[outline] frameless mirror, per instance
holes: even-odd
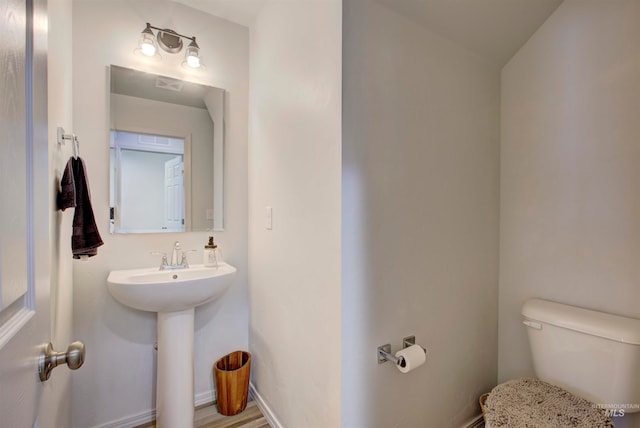
[[[217,88],[111,65],[110,70],[111,84],[110,107],[110,233],[151,233],[223,230],[224,89]]]

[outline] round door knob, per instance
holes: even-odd
[[[79,341],[71,343],[67,349],[66,356],[66,361],[67,365],[71,370],[75,370],[79,368],[83,365],[85,356],[85,345]]]
[[[39,360],[39,376],[41,381],[43,382],[49,379],[52,370],[59,365],[66,364],[72,370],[76,370],[83,365],[85,356],[85,346],[81,341],[76,341],[69,345],[66,352],[54,352],[52,343],[46,344],[44,351]]]

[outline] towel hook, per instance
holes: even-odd
[[[64,144],[66,140],[72,141],[73,145],[74,154],[74,158],[77,158],[79,155],[79,140],[75,134],[66,134],[64,129],[61,127],[57,127],[57,143],[60,145]]]
[[[78,137],[74,134],[73,133],[74,153],[74,158],[76,158],[77,159],[79,155],[79,141]]]

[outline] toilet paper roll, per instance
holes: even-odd
[[[404,361],[402,361],[398,364],[396,366],[401,372],[406,373],[411,371],[420,366],[424,364],[426,360],[426,353],[420,345],[413,345],[398,351],[395,355],[398,359],[402,357]]]

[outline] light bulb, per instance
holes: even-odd
[[[141,53],[147,56],[155,56],[157,48],[153,33],[150,27],[150,24],[147,23],[147,27],[142,31],[141,35],[139,48],[140,48]]]
[[[156,52],[156,48],[153,44],[147,43],[142,43],[140,48],[142,53],[147,56],[154,56]]]
[[[192,68],[197,68],[201,66],[199,55],[199,47],[196,41],[194,36],[186,50],[185,57],[187,65]]]
[[[197,68],[200,67],[200,60],[198,56],[192,55],[188,55],[186,59],[187,63],[187,65],[193,68]]]

